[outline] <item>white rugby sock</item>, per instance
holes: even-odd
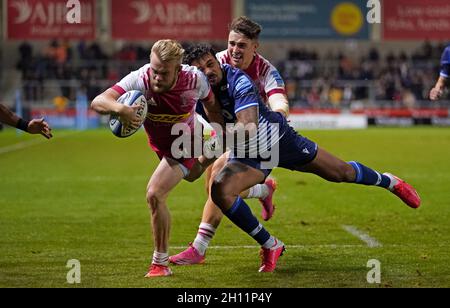
[[[274,247],[277,243],[276,239],[272,236],[271,236],[262,247],[266,249],[270,249]]]
[[[209,244],[215,234],[216,230],[212,225],[205,223],[201,223],[196,237],[192,245],[202,256],[205,255],[206,249],[208,248]]]
[[[246,199],[256,198],[259,199],[265,199],[269,194],[269,189],[267,185],[265,184],[257,184],[249,189],[249,194]]]
[[[391,180],[390,184],[388,188],[388,190],[392,191],[394,190],[394,186],[398,183],[398,180],[392,175],[388,173],[384,173],[383,175],[387,176]]]
[[[168,266],[169,253],[162,253],[155,251],[154,250],[152,264],[167,266]]]

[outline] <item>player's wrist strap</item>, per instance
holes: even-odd
[[[28,132],[28,126],[30,122],[28,121],[22,120],[24,119],[19,119],[18,124],[17,122],[16,128],[17,128],[23,131]]]

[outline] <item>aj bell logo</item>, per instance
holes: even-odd
[[[39,1],[30,4],[30,2],[26,0],[14,0],[10,2],[10,7],[16,8],[17,14],[14,20],[14,24],[22,24],[28,22],[35,24],[41,24],[49,26],[66,23],[73,24],[81,24],[82,7],[79,0],[70,0],[65,3],[57,2],[56,1],[43,3]],[[85,3],[83,8],[84,16],[87,22],[91,22],[93,9],[89,3]]]
[[[182,1],[176,2],[154,1],[150,4],[148,0],[138,0],[129,2],[129,6],[135,10],[136,16],[133,21],[136,24],[141,24],[149,22],[154,23],[159,23],[168,26],[178,24],[185,24],[192,23],[207,24],[212,21],[212,9],[211,4],[204,1],[197,4],[183,3]]]

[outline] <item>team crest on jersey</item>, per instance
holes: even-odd
[[[187,93],[184,93],[180,95],[180,106],[183,108],[189,107],[190,101],[190,99]]]

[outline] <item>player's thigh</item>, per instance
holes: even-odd
[[[184,176],[182,169],[180,167],[178,162],[169,158],[164,157],[152,175],[147,186],[147,193],[151,192],[160,196],[165,196],[179,183],[180,183]]]
[[[210,181],[216,177],[219,173],[226,165],[229,159],[229,152],[226,152],[216,160],[212,166],[210,177]]]
[[[198,179],[202,174],[206,172],[206,181],[205,185],[210,182],[209,181],[212,173],[214,169],[214,165],[219,161],[221,161],[217,164],[225,165],[225,164],[227,160],[228,156],[224,159],[224,154],[216,160],[212,159],[207,159],[203,157],[200,157],[202,158],[196,160],[195,164],[194,164],[185,180],[192,182]]]
[[[265,178],[265,174],[261,170],[257,169],[245,164],[238,161],[229,161],[213,179],[213,183],[216,188],[216,193],[218,192],[222,194],[233,195],[238,195],[243,191],[259,183],[263,182]]]

